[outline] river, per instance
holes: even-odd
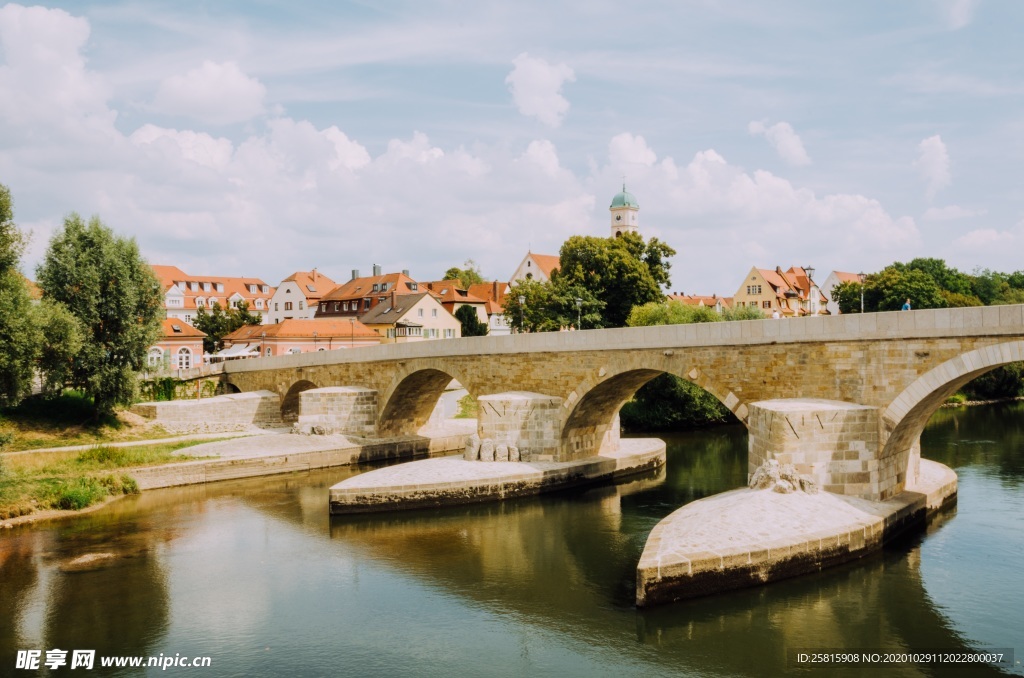
[[[62,670],[59,675],[327,676],[695,676],[846,675],[940,676],[999,675],[995,668],[912,665],[807,668],[793,663],[794,650],[855,648],[883,651],[1015,648],[1019,654],[1010,672],[1024,676],[1024,419],[1024,403],[939,411],[922,438],[923,455],[954,467],[960,477],[959,505],[935,517],[927,529],[859,562],[810,576],[640,612],[633,606],[635,568],[648,533],[659,520],[683,503],[744,484],[746,476],[746,433],[740,426],[668,436],[668,466],[658,473],[624,483],[511,502],[401,514],[328,517],[327,487],[361,470],[346,469],[148,492],[75,519],[6,531],[0,540],[0,675],[46,675],[14,668],[17,650],[94,649],[97,656],[210,656],[210,668]]]

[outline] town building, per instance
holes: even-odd
[[[340,317],[360,317],[388,299],[392,293],[400,295],[416,294],[422,291],[418,282],[409,277],[409,270],[404,270],[400,273],[383,274],[379,265],[373,265],[373,276],[361,277],[358,270],[353,270],[351,280],[336,286],[333,290],[320,298],[315,318]]]
[[[166,317],[192,324],[199,307],[210,308],[216,303],[223,309],[236,308],[243,302],[247,303],[249,312],[263,317],[275,290],[258,278],[189,275],[175,266],[153,265],[152,269],[159,281],[164,298]]]
[[[492,336],[506,335],[511,333],[511,328],[504,311],[505,305],[505,298],[511,291],[510,283],[495,281],[471,285],[468,291],[472,295],[485,301],[485,309],[487,314],[488,334]]]
[[[532,253],[528,252],[510,278],[510,284],[523,280],[533,280],[539,282],[545,282],[549,281],[554,270],[559,269],[559,256]]]
[[[460,281],[454,280],[444,280],[421,284],[421,289],[425,289],[433,294],[438,300],[446,311],[453,316],[463,306],[469,306],[473,308],[479,322],[488,324],[487,303],[484,299],[476,297],[467,290],[460,287]]]
[[[461,337],[461,323],[446,310],[436,296],[429,291],[422,291],[415,294],[400,294],[394,291],[359,319],[368,327],[377,332],[383,343],[404,343],[414,341],[457,338]]]
[[[244,326],[225,336],[223,340],[225,348],[215,356],[224,359],[254,355],[267,356],[277,356],[301,353],[326,351],[376,345],[381,343],[380,335],[356,319],[331,318],[327,319],[289,319],[273,324]]]
[[[862,274],[836,271],[832,271],[821,286],[822,293],[827,300],[826,307],[830,314],[840,314],[839,306],[836,302],[832,300],[832,291],[841,284],[847,282],[862,285]]]
[[[315,317],[320,300],[338,286],[331,278],[320,273],[315,268],[311,271],[298,271],[283,280],[268,303],[268,310],[264,317],[264,324],[274,324],[287,319],[310,319]]]
[[[185,370],[202,366],[204,362],[203,340],[207,335],[179,319],[165,318],[162,322],[162,334],[158,341],[147,350],[147,370],[154,372],[174,370]]]
[[[624,183],[622,191],[614,196],[609,208],[611,219],[611,237],[617,238],[627,232],[639,233],[639,223],[638,219],[639,205],[635,197],[626,190]]]
[[[734,307],[756,307],[767,315],[773,315],[776,310],[783,317],[796,317],[827,314],[826,299],[814,281],[812,268],[792,267],[785,271],[778,267],[774,270],[753,267],[746,276],[733,298]]]
[[[668,299],[678,301],[686,305],[713,308],[716,312],[721,313],[725,310],[732,308],[733,302],[733,298],[729,297],[719,297],[716,295],[707,296],[701,295],[688,295],[678,292],[674,294],[667,295]]]

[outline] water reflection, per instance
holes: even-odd
[[[682,503],[741,485],[746,480],[746,436],[740,427],[671,437],[667,469],[613,486],[586,488],[538,498],[433,511],[329,518],[327,488],[362,469],[343,469],[144,493],[77,520],[0,534],[0,604],[11,622],[0,625],[0,666],[8,667],[17,648],[92,648],[111,654],[205,653],[240,675],[574,675],[773,675],[797,669],[787,664],[787,651],[796,648],[957,649],[1019,645],[1024,609],[1016,566],[1024,552],[1021,512],[1021,411],[1019,407],[940,412],[923,436],[924,455],[961,468],[961,495],[958,510],[944,514],[923,534],[858,563],[769,586],[642,611],[634,609],[635,567],[650,529]],[[878,675],[987,675],[990,668],[886,667]]]

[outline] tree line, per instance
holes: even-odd
[[[38,378],[44,395],[59,395],[66,387],[79,390],[91,399],[94,418],[98,419],[133,401],[137,387],[137,373],[143,368],[147,350],[161,334],[162,292],[151,268],[142,257],[135,240],[117,236],[95,216],[87,221],[77,214],[69,214],[50,241],[43,260],[35,271],[41,296],[39,303],[33,303],[28,281],[18,269],[28,238],[14,223],[13,203],[9,189],[0,183],[0,406],[11,408],[32,392],[33,380]]]

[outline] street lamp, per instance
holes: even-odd
[[[582,300],[580,297],[576,297],[575,302],[578,312],[577,329],[581,329],[581,314]]]
[[[860,285],[860,311],[862,315],[864,312],[864,286],[866,279],[866,274],[862,272],[859,273]]]
[[[318,351],[317,350],[318,338],[318,333],[315,329],[313,332],[314,348],[314,352]]]
[[[816,304],[812,304],[812,294],[814,286],[813,279],[813,275],[815,271],[814,267],[810,266],[804,266],[808,281],[808,311],[809,315],[813,315],[816,311]]]
[[[354,348],[354,326],[355,318],[349,318],[350,324],[350,348]]]
[[[520,307],[520,332],[524,332],[524,316],[523,309],[527,298],[523,295],[519,295],[518,300]]]

